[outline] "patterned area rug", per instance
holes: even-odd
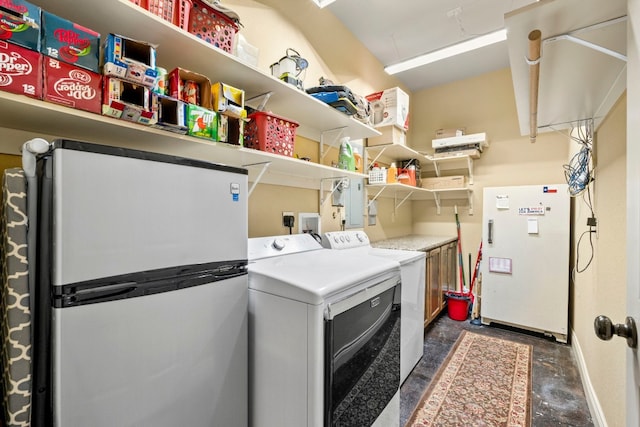
[[[531,378],[532,346],[470,332],[463,331],[458,340],[436,374],[406,426],[417,427],[454,426],[529,427],[531,423]]]

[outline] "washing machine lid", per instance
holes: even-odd
[[[360,288],[377,283],[388,278],[396,276],[400,279],[400,265],[397,261],[355,252],[326,249],[319,249],[311,251],[296,253],[250,261],[248,266],[249,276],[249,288],[257,291],[261,291],[315,305],[322,304],[329,299],[340,298],[341,294],[346,294],[352,292],[354,288]]]
[[[426,257],[426,252],[418,251],[414,251],[394,249],[375,248],[371,247],[369,251],[370,255],[383,257],[397,261],[402,265],[403,265],[420,260],[424,260]]]

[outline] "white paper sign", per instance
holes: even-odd
[[[527,226],[528,234],[538,234],[538,219],[536,218],[528,218],[527,221]]]
[[[496,197],[496,208],[499,209],[509,209],[509,196],[505,195],[499,195],[497,196]]]
[[[508,258],[489,257],[489,272],[505,273],[512,274],[512,259]]]

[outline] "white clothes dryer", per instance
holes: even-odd
[[[341,250],[341,253],[351,252],[368,254],[400,262],[401,269],[402,291],[401,351],[401,383],[403,383],[424,354],[424,315],[426,260],[426,253],[421,251],[413,251],[377,248],[372,247],[367,234],[363,231],[346,230],[348,231],[328,232],[322,236],[322,245],[327,248]]]
[[[249,408],[250,427],[320,427],[346,425],[386,427],[399,425],[400,348],[401,323],[400,267],[398,262],[355,252],[346,254],[324,248],[309,234],[299,234],[249,239]]]

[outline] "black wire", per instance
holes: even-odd
[[[593,245],[592,236],[595,232],[591,226],[588,230],[583,232],[580,237],[577,244],[576,255],[576,272],[581,273],[587,270],[591,263],[593,259],[594,255],[594,249]],[[584,268],[580,269],[579,265],[580,257],[580,245],[581,241],[585,234],[589,234],[589,242],[591,250],[591,253],[588,261]]]

